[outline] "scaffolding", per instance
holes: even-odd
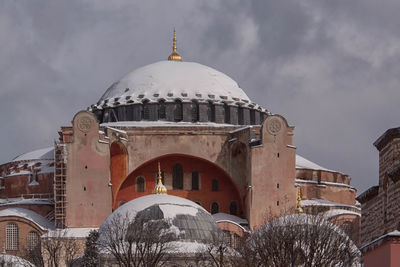
[[[55,160],[54,171],[54,216],[55,224],[56,228],[65,228],[66,206],[66,161],[65,144],[59,144],[55,141],[54,150],[54,158]]]

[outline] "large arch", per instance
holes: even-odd
[[[110,147],[110,177],[111,183],[112,185],[116,184],[120,184],[126,177],[127,173],[127,152],[125,147],[122,143],[118,142],[113,142]],[[115,206],[116,189],[118,189],[113,187],[112,192],[113,206]]]
[[[143,164],[130,173],[116,190],[115,201],[112,208],[116,209],[120,201],[129,201],[135,198],[151,194],[155,184],[157,172],[157,165],[160,161],[161,168],[164,173],[165,184],[168,190],[168,194],[174,195],[189,199],[202,205],[206,210],[210,211],[210,206],[212,202],[219,202],[219,207],[221,212],[229,213],[229,206],[232,201],[238,202],[238,216],[244,216],[243,206],[237,186],[229,175],[224,170],[214,163],[201,158],[191,156],[182,154],[168,154],[148,161]],[[173,167],[178,163],[182,165],[184,174],[183,189],[173,189],[172,177],[173,175]],[[145,177],[146,184],[145,187],[145,192],[137,192],[135,185],[136,177],[140,176]],[[199,185],[192,188],[192,173],[196,172],[199,177]],[[217,192],[212,191],[212,179],[218,179],[219,187]]]

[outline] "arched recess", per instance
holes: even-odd
[[[113,196],[113,207],[115,203],[115,198],[117,190],[118,189],[116,185],[117,185],[121,184],[124,179],[126,178],[127,172],[127,152],[125,147],[122,143],[118,142],[114,142],[111,144],[110,151],[110,167],[111,183],[113,186],[112,190]]]
[[[168,190],[168,194],[177,196],[189,199],[193,201],[201,202],[203,207],[210,211],[211,202],[219,202],[219,211],[229,213],[230,203],[233,201],[238,204],[238,216],[244,215],[242,202],[238,187],[228,173],[216,164],[205,159],[183,154],[168,154],[157,158],[152,159],[141,165],[128,175],[116,192],[116,204],[121,200],[129,201],[135,198],[151,194],[155,184],[159,161],[161,166],[161,170],[164,174],[165,185]],[[183,189],[173,188],[173,178],[174,168],[177,164],[181,164],[183,171]],[[146,187],[145,192],[136,192],[135,188],[136,178],[140,176],[144,177],[146,181]],[[218,178],[218,191],[212,192],[212,179]],[[193,176],[196,172],[197,178],[195,179],[198,183],[197,187],[192,188]],[[113,209],[119,206],[114,204]]]

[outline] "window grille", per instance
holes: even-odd
[[[182,102],[178,100],[176,101],[175,102],[174,117],[174,121],[182,121],[183,119],[183,109]]]
[[[230,214],[233,215],[237,215],[237,209],[238,211],[237,205],[238,204],[234,201],[233,200],[230,204]]]
[[[136,192],[145,192],[145,179],[142,177],[137,177],[136,182]]]
[[[195,172],[192,172],[192,190],[199,190],[199,173],[197,171],[193,171]]]
[[[38,233],[33,231],[32,231],[28,233],[27,238],[27,246],[28,250],[34,250],[37,246],[39,243],[40,238]]]
[[[181,164],[178,163],[174,165],[173,170],[173,189],[183,189],[183,168]]]
[[[19,230],[17,224],[13,223],[9,223],[6,227],[6,249],[9,250],[18,250],[19,232]]]
[[[219,207],[218,203],[214,202],[211,204],[211,214],[214,214],[219,212]]]

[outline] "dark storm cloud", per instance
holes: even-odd
[[[400,68],[400,19],[396,12],[400,9],[399,1],[311,1],[218,1],[130,1],[126,0],[104,1],[16,1],[6,0],[0,2],[0,93],[1,147],[0,162],[6,161],[21,153],[52,144],[61,125],[68,125],[76,112],[96,102],[109,85],[131,70],[149,63],[166,59],[171,49],[171,31],[176,26],[178,33],[178,48],[184,60],[197,62],[214,67],[234,78],[252,99],[272,112],[284,115],[291,124],[296,126],[295,141],[299,153],[323,166],[350,174],[359,192],[377,183],[378,167],[378,155],[371,143],[389,127],[399,126],[398,112]]]

